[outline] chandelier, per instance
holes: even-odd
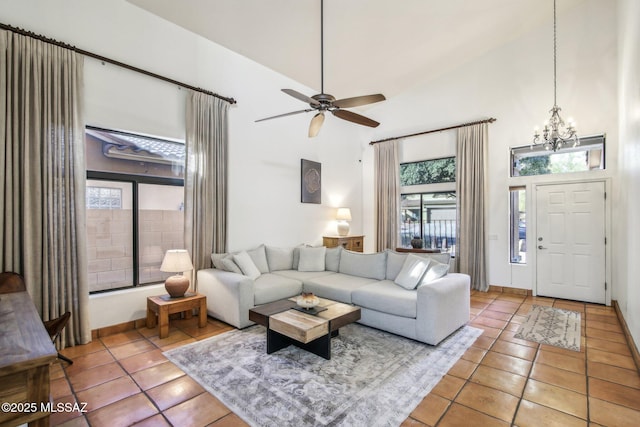
[[[561,111],[556,102],[557,94],[557,63],[556,16],[556,0],[554,0],[553,16],[554,48],[554,105],[550,111],[551,117],[545,124],[541,135],[538,128],[535,128],[532,146],[542,144],[545,149],[555,151],[561,148],[566,144],[572,144],[575,148],[579,143],[576,133],[575,125],[570,119],[566,125],[559,112]]]

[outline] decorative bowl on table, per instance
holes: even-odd
[[[301,307],[307,309],[311,309],[315,307],[320,303],[320,299],[312,293],[303,293],[299,296],[298,296],[296,300],[296,304]]]

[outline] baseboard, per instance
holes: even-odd
[[[617,316],[619,321],[622,326],[624,334],[631,352],[638,371],[640,374],[640,353],[635,343],[622,313],[618,304],[617,300],[612,300],[612,304],[615,309]]]
[[[526,289],[507,287],[490,285],[488,291],[491,292],[499,292],[509,294],[521,295],[528,296],[532,296],[532,290]]]
[[[96,339],[102,337],[104,337],[115,334],[125,332],[142,327],[146,325],[146,318],[138,319],[126,322],[97,329],[92,330],[92,339]]]

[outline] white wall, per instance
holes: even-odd
[[[371,114],[384,119],[374,135],[376,139],[412,133],[492,117],[498,120],[489,126],[489,214],[488,229],[489,281],[491,285],[532,289],[532,266],[511,266],[509,260],[509,244],[508,189],[510,185],[524,185],[552,180],[570,180],[584,178],[588,174],[575,174],[558,176],[509,178],[509,147],[530,144],[534,126],[542,124],[549,116],[548,112],[553,104],[553,29],[551,16],[545,25],[462,66],[435,80],[416,86],[411,90],[373,108]],[[594,174],[603,178],[612,176],[617,164],[617,99],[616,8],[609,2],[587,0],[558,16],[558,103],[563,109],[564,118],[574,117],[581,135],[607,133],[607,170]],[[419,138],[406,139],[403,143],[405,161],[437,157],[451,150],[456,131],[448,131]],[[364,202],[365,210],[373,209],[372,176],[372,154],[370,154],[365,168]],[[374,233],[372,218],[366,217],[364,227],[366,233]]]
[[[121,0],[1,0],[1,22],[45,35],[89,51],[234,98],[239,102],[230,108],[229,187],[229,249],[234,250],[266,243],[285,246],[301,243],[320,243],[323,234],[335,233],[335,208],[348,205],[352,212],[351,230],[353,234],[362,232],[362,176],[361,151],[362,129],[329,115],[318,138],[310,139],[306,137],[310,113],[261,123],[253,123],[256,119],[305,108],[304,104],[281,92],[280,88],[292,88],[311,95],[316,92],[241,56]],[[186,91],[167,83],[91,59],[85,59],[85,91],[87,124],[173,138],[184,139],[184,122]],[[145,297],[138,291],[91,298],[92,329],[139,318],[145,304]],[[322,162],[322,205],[300,203],[300,158]]]
[[[633,0],[620,0],[618,12],[619,26],[619,86],[620,138],[618,158],[619,162],[618,186],[614,194],[615,215],[614,232],[615,237],[614,270],[615,296],[636,344],[640,343],[640,286],[638,280],[640,276],[640,264],[636,261],[640,250],[640,172],[640,78],[640,50],[639,46],[640,34],[640,2]]]

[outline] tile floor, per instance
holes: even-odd
[[[614,311],[609,307],[545,298],[528,297],[496,292],[484,293],[474,292],[471,297],[471,325],[485,330],[482,335],[405,421],[404,426],[636,426],[640,425],[640,379]],[[51,424],[63,426],[121,426],[133,424],[143,426],[241,426],[246,424],[163,356],[162,351],[233,329],[228,325],[209,318],[206,328],[198,329],[195,317],[189,320],[171,320],[170,336],[159,340],[156,329],[142,328],[97,339],[89,344],[66,349],[62,352],[74,360],[74,365],[56,364],[52,367],[51,392],[55,402],[88,402],[87,414],[58,412],[51,416]],[[582,312],[582,352],[575,352],[514,338],[515,332],[533,304],[548,305]]]

